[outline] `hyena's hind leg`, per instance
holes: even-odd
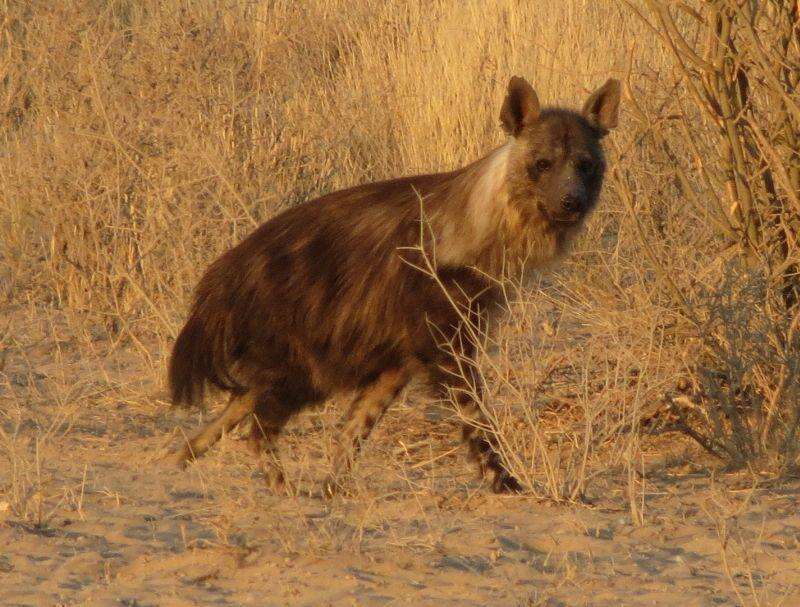
[[[519,493],[524,489],[517,479],[508,471],[499,453],[498,438],[498,430],[489,418],[485,415],[480,406],[484,391],[483,383],[477,370],[465,359],[461,364],[443,372],[439,377],[440,381],[439,385],[440,393],[455,404],[462,421],[462,437],[468,448],[470,459],[477,462],[482,477],[489,471],[493,472],[492,490],[497,493]]]
[[[254,411],[249,444],[253,453],[259,460],[268,486],[274,490],[280,489],[285,484],[285,473],[278,454],[277,440],[282,430],[294,411],[290,410],[282,403],[270,395],[262,395]]]
[[[257,392],[249,391],[243,394],[235,394],[231,395],[229,402],[221,414],[208,424],[191,439],[186,441],[182,447],[171,457],[176,465],[183,466],[199,457],[218,441],[223,434],[229,432],[254,411],[257,403]]]
[[[404,369],[391,369],[381,374],[376,381],[359,391],[342,420],[342,426],[337,436],[332,466],[332,472],[325,482],[323,488],[326,495],[330,496],[334,494],[339,486],[341,477],[348,472],[362,444],[368,437],[372,429],[406,385],[410,379],[408,371]]]

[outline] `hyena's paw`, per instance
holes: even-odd
[[[524,488],[519,481],[506,470],[500,470],[495,475],[492,484],[492,489],[494,493],[501,494],[519,494],[524,492]]]
[[[281,493],[285,491],[287,487],[285,476],[283,470],[275,466],[269,465],[263,466],[263,471],[267,488],[274,493]]]
[[[170,451],[165,455],[156,461],[159,466],[163,468],[179,469],[180,470],[185,469],[194,459],[192,452],[185,446],[178,449]]]

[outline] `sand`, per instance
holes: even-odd
[[[768,482],[746,473],[724,474],[679,438],[665,437],[652,448],[636,499],[642,518],[631,515],[626,479],[614,472],[592,483],[585,502],[560,504],[527,496],[494,496],[476,476],[458,440],[458,431],[430,406],[410,398],[393,409],[374,434],[343,494],[325,500],[318,487],[328,470],[331,430],[338,415],[335,404],[305,415],[290,426],[281,447],[292,484],[282,495],[269,491],[239,432],[226,437],[205,457],[184,472],[163,466],[158,458],[201,423],[201,413],[171,409],[154,374],[137,362],[143,357],[123,348],[91,360],[67,348],[57,355],[43,346],[6,361],[0,397],[2,452],[0,456],[0,605],[122,605],[130,607],[185,605],[619,605],[800,605],[800,481]]]

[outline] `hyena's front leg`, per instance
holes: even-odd
[[[524,488],[507,469],[498,451],[498,430],[482,411],[479,403],[483,396],[483,383],[477,371],[470,365],[465,363],[459,366],[457,371],[449,373],[448,381],[444,385],[447,395],[455,404],[462,420],[462,436],[469,449],[470,459],[477,461],[482,477],[488,471],[493,472],[492,489],[495,493],[520,493]]]
[[[344,417],[342,427],[337,438],[333,460],[332,473],[325,482],[323,489],[326,495],[330,496],[335,493],[341,477],[349,471],[355,456],[375,425],[408,382],[408,372],[402,369],[395,369],[383,372],[375,382],[358,393]]]

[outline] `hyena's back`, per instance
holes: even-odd
[[[290,209],[270,220],[208,268],[198,287],[190,316],[176,342],[170,364],[170,382],[174,403],[199,404],[206,384],[237,393],[268,385],[283,390],[282,398],[302,406],[334,392],[352,390],[373,383],[383,372],[411,365],[429,367],[443,355],[429,327],[455,327],[459,317],[438,284],[416,268],[422,257],[409,248],[420,244],[420,195],[440,188],[450,174],[438,174],[367,185],[335,193]],[[483,281],[470,270],[444,270],[438,276],[459,295],[490,297]]]

